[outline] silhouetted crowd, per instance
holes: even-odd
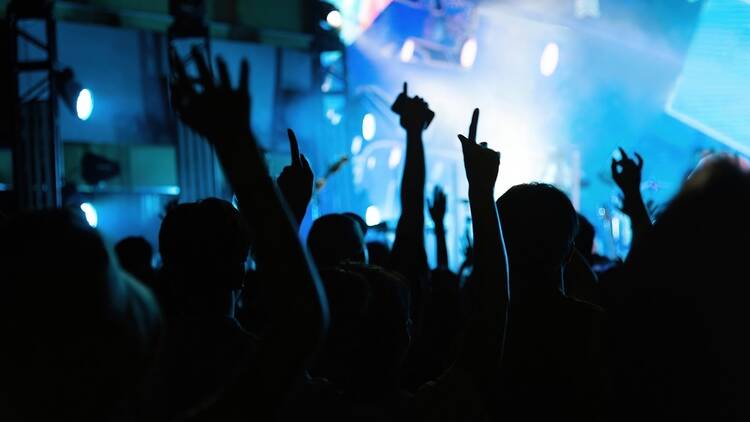
[[[153,247],[142,238],[125,238],[111,251],[78,210],[60,209],[28,212],[2,219],[0,234],[0,421],[523,421],[750,420],[750,351],[742,328],[750,311],[746,243],[750,236],[750,172],[737,157],[712,156],[699,165],[657,217],[649,210],[640,193],[643,159],[620,150],[620,159],[611,160],[612,177],[622,193],[622,210],[631,220],[633,243],[624,262],[594,254],[594,229],[557,187],[539,183],[515,185],[498,199],[493,196],[501,155],[476,138],[480,110],[474,110],[467,135],[460,135],[472,220],[472,236],[459,272],[450,271],[445,234],[446,195],[438,187],[425,202],[425,157],[422,134],[432,117],[426,102],[403,91],[399,115],[406,134],[406,157],[400,192],[401,211],[392,245],[364,242],[368,225],[354,213],[329,214],[315,220],[304,245],[297,231],[313,195],[314,175],[290,129],[291,164],[273,181],[250,127],[249,64],[242,62],[238,88],[231,83],[225,61],[218,59],[213,73],[199,52],[192,55],[199,77],[188,77],[184,62],[171,51],[175,75],[171,82],[172,106],[182,121],[212,144],[239,205],[215,198],[170,207],[157,234],[161,267],[152,268]],[[438,267],[430,269],[425,250],[425,215],[434,221]]]

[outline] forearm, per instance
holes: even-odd
[[[425,168],[424,153],[421,135],[421,131],[407,131],[406,161],[401,186],[401,202],[402,208],[396,231],[396,235],[392,251],[392,259],[399,267],[408,266],[418,271],[427,270],[426,255],[424,251],[424,196]],[[405,268],[396,268],[396,269],[404,272]],[[405,273],[404,275],[413,276]]]
[[[491,192],[474,192],[470,191],[470,204],[473,221],[474,247],[474,270],[468,282],[476,283],[475,308],[467,327],[461,352],[455,365],[470,373],[476,384],[482,389],[488,388],[497,375],[496,370],[501,362],[504,346],[508,304],[508,268],[501,228]]]
[[[491,189],[484,191],[478,191],[470,189],[469,195],[471,212],[473,221],[474,249],[474,267],[480,292],[480,311],[493,331],[490,335],[499,337],[504,326],[508,299],[508,275],[509,271],[503,236],[496,208]]]
[[[406,153],[404,171],[402,178],[401,189],[401,196],[402,216],[415,217],[421,217],[423,223],[424,213],[424,196],[425,178],[426,176],[424,150],[421,131],[407,131]],[[419,228],[413,227],[414,231],[418,229],[423,230],[423,224]]]
[[[448,268],[449,266],[447,249],[445,228],[443,223],[443,221],[435,222],[435,235],[436,239],[437,261],[437,268]]]
[[[631,247],[631,251],[635,248],[639,247],[650,230],[652,226],[652,224],[649,213],[641,194],[639,191],[626,194],[626,199],[629,205],[627,214],[630,220],[632,233]]]
[[[296,227],[292,222],[291,214],[267,171],[263,158],[253,142],[237,142],[238,147],[230,151],[218,148],[217,152],[228,179],[237,196],[241,213],[254,231],[254,254],[259,269],[269,281],[269,291],[278,317],[275,325],[287,327],[305,335],[307,346],[313,347],[323,332],[326,318],[325,301],[317,272],[299,240]]]

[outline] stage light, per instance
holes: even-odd
[[[460,55],[460,63],[462,67],[467,68],[472,67],[476,59],[478,50],[477,40],[472,37],[465,41],[462,47]]]
[[[377,163],[377,161],[376,157],[372,156],[369,156],[366,163],[368,169],[370,170],[374,169]]]
[[[327,14],[326,18],[326,22],[333,28],[339,28],[342,26],[343,20],[341,13],[337,10],[332,10]]]
[[[407,39],[403,44],[400,53],[400,60],[403,62],[409,62],[413,58],[416,47],[415,41],[411,39]]]
[[[98,224],[98,214],[95,208],[90,202],[85,202],[80,205],[81,210],[84,214],[85,218],[87,222],[92,228],[96,228]]]
[[[552,75],[556,70],[558,65],[559,59],[559,48],[557,44],[553,42],[546,44],[541,56],[539,65],[540,71],[543,76],[548,77]]]
[[[331,108],[329,108],[326,112],[326,117],[328,118],[332,125],[336,126],[340,123],[343,117],[341,114],[337,113],[335,109]]]
[[[373,139],[375,135],[376,131],[376,123],[374,115],[370,113],[366,113],[363,118],[362,123],[362,135],[365,140],[369,141]]]
[[[74,73],[71,68],[67,68],[55,72],[54,82],[62,100],[69,109],[80,119],[85,121],[91,116],[93,109],[93,97],[91,91],[84,88],[76,79]]]
[[[355,136],[352,141],[351,147],[351,151],[352,155],[356,155],[357,154],[361,151],[362,147],[363,139],[359,136]]]
[[[76,102],[76,113],[79,119],[84,121],[88,119],[91,115],[93,110],[93,99],[90,90],[86,89],[82,89],[78,95]]]
[[[393,147],[395,148],[392,148],[388,159],[388,165],[390,169],[394,169],[395,168],[399,165],[401,161],[402,155],[401,149],[397,147]]]
[[[369,226],[374,226],[380,224],[382,221],[380,210],[375,205],[371,205],[366,209],[365,218],[366,224]]]

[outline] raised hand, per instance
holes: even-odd
[[[174,72],[170,83],[172,106],[184,123],[214,144],[228,140],[246,139],[250,134],[250,97],[248,93],[249,65],[245,59],[241,65],[239,86],[236,90],[232,88],[226,63],[222,58],[217,58],[218,80],[213,77],[203,56],[195,47],[190,54],[196,64],[199,74],[197,80],[191,79],[187,74],[184,64],[174,49],[170,49],[170,60]]]
[[[410,98],[408,96],[408,85],[404,81],[402,95],[406,98],[400,117],[400,123],[402,127],[408,131],[421,131],[425,129],[429,121],[429,109],[428,105],[421,97],[417,96]]]
[[[469,184],[469,200],[472,218],[473,244],[472,255],[474,267],[472,282],[478,294],[474,307],[476,325],[466,330],[468,334],[464,339],[463,352],[456,363],[456,367],[462,368],[472,375],[476,384],[487,388],[491,383],[485,368],[497,366],[502,359],[509,295],[509,272],[503,236],[494,197],[494,187],[497,177],[501,154],[488,148],[486,143],[478,143],[476,138],[479,114],[479,109],[475,109],[473,113],[468,136],[458,135],[462,146],[466,173]],[[479,352],[483,349],[492,353]]]
[[[642,169],[644,164],[642,157],[637,153],[634,154],[637,160],[637,162],[630,158],[621,146],[619,150],[622,159],[618,160],[612,158],[611,169],[613,179],[620,189],[626,194],[640,191]]]
[[[436,185],[433,192],[433,198],[432,203],[428,202],[428,207],[429,213],[435,225],[443,225],[444,217],[446,213],[446,196],[444,192],[440,186]]]
[[[295,134],[292,129],[288,129],[288,136],[290,145],[291,161],[290,165],[285,167],[277,179],[277,183],[284,197],[289,205],[298,225],[301,223],[313,194],[314,186],[314,175],[309,163],[304,154],[300,153],[297,139]]]
[[[488,148],[486,142],[477,143],[476,136],[479,114],[479,110],[477,107],[473,113],[468,137],[459,134],[458,137],[461,142],[464,159],[465,169],[470,190],[477,189],[493,191],[495,183],[497,178],[500,161],[500,153]]]
[[[613,179],[622,192],[621,199],[622,204],[621,211],[632,218],[635,215],[642,212],[645,208],[640,191],[640,187],[642,178],[643,158],[637,153],[635,153],[636,160],[631,159],[624,150],[623,148],[619,148],[621,156],[621,160],[612,159],[611,164],[611,170]]]

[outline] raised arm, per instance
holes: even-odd
[[[444,223],[444,219],[446,212],[446,196],[444,192],[439,186],[435,186],[433,194],[433,199],[432,203],[428,203],[429,212],[434,224],[434,229],[436,241],[437,259],[437,269],[448,269],[449,266],[446,239],[446,235]]]
[[[397,225],[395,238],[391,254],[391,268],[406,276],[412,284],[413,309],[416,314],[421,309],[423,285],[426,281],[429,270],[424,246],[425,162],[422,133],[427,124],[426,115],[427,105],[419,96],[407,100],[401,115],[400,124],[405,129],[407,135],[405,165],[402,179],[400,196],[402,211]],[[407,84],[404,82],[403,95],[407,95]]]
[[[619,148],[621,159],[619,160],[612,159],[611,166],[612,177],[615,182],[621,191],[621,196],[622,204],[621,211],[630,218],[633,235],[630,251],[639,248],[652,225],[648,210],[643,199],[640,188],[642,177],[643,159],[637,152],[635,155],[637,162],[629,157],[623,148]],[[629,256],[633,255],[629,252]]]
[[[458,134],[463,152],[466,174],[469,186],[469,198],[473,225],[474,247],[474,272],[471,282],[476,283],[472,288],[476,291],[475,312],[470,323],[469,333],[465,340],[461,357],[456,364],[471,372],[482,385],[485,377],[495,376],[502,355],[509,298],[509,272],[504,240],[494,198],[494,188],[497,177],[500,157],[499,153],[488,148],[486,143],[477,143],[476,135],[479,113],[479,109],[474,109],[468,137]]]
[[[298,238],[296,227],[268,172],[265,162],[250,128],[250,98],[248,92],[249,64],[242,61],[239,88],[233,90],[225,62],[221,59],[217,60],[218,80],[214,80],[202,55],[194,50],[193,54],[200,76],[197,82],[188,78],[183,64],[173,51],[170,57],[176,72],[172,84],[172,98],[174,106],[183,122],[202,135],[213,145],[226,176],[238,198],[241,212],[254,232],[253,247],[259,273],[264,279],[264,299],[269,301],[268,309],[272,310],[270,334],[263,339],[257,359],[253,364],[258,372],[243,378],[247,392],[236,390],[238,395],[261,394],[269,410],[289,391],[298,376],[302,375],[306,361],[316,349],[324,333],[327,320],[327,304],[317,272]],[[258,397],[251,401],[245,396],[247,402],[257,406]]]
[[[296,136],[292,129],[288,129],[287,133],[290,145],[290,152],[291,158],[290,165],[285,167],[277,179],[277,183],[283,196],[290,208],[297,224],[299,226],[304,218],[308,206],[312,198],[314,187],[314,175],[306,157],[300,152]]]

